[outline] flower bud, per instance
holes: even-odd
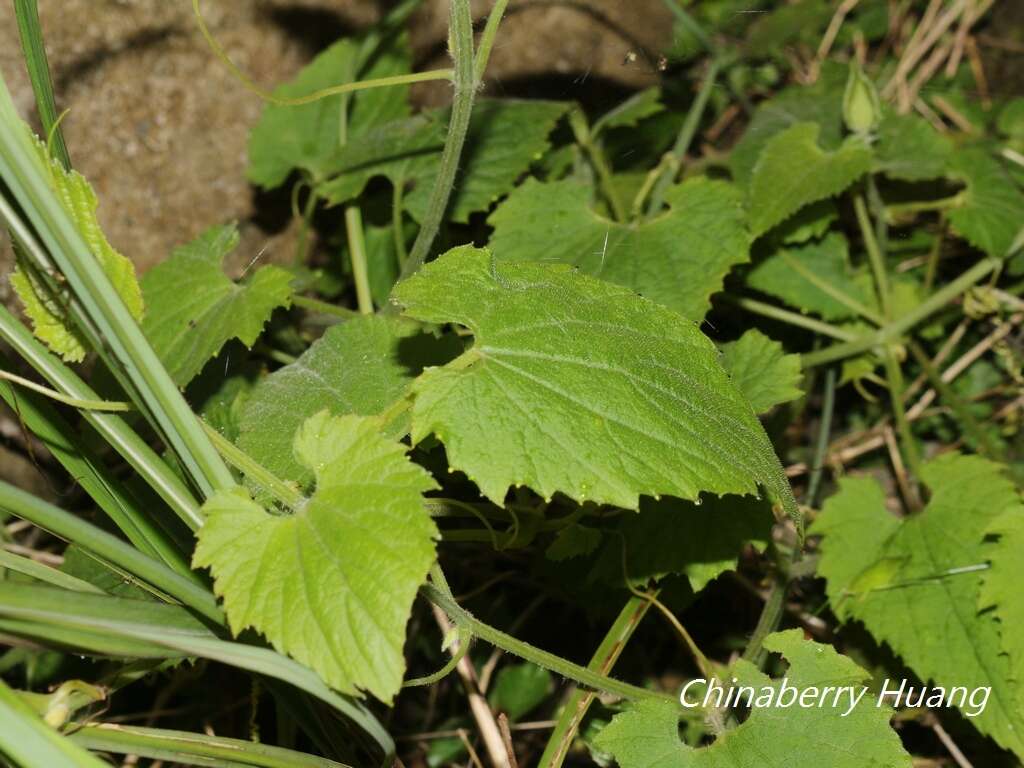
[[[873,131],[879,124],[881,117],[881,109],[878,94],[874,84],[864,73],[856,62],[851,62],[843,103],[843,118],[848,129],[855,134],[864,135]]]

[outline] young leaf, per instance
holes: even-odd
[[[852,309],[825,291],[804,273],[810,273],[821,282],[837,288],[865,306],[870,306],[872,301],[870,276],[865,273],[856,273],[850,269],[847,240],[840,233],[830,233],[824,239],[798,247],[780,249],[758,264],[747,276],[747,286],[774,297],[804,312],[814,313],[830,321],[847,319],[856,315]]]
[[[545,557],[551,561],[560,562],[589,554],[596,550],[602,539],[602,535],[599,530],[577,524],[572,524],[560,530],[552,542],[545,551]]]
[[[915,115],[901,115],[887,110],[879,127],[874,171],[883,173],[893,179],[912,182],[939,178],[945,174],[953,149],[951,140],[939,133],[925,120]]]
[[[922,479],[932,491],[931,500],[922,512],[901,520],[886,510],[884,492],[874,480],[850,477],[840,481],[840,492],[829,499],[811,531],[823,535],[818,573],[827,579],[827,590],[833,609],[840,619],[861,621],[878,640],[887,643],[922,680],[945,686],[992,686],[988,707],[969,721],[1001,746],[1024,755],[1024,725],[1019,684],[1011,679],[1009,662],[1002,651],[996,617],[978,610],[982,573],[965,569],[984,564],[989,553],[983,542],[988,526],[1001,514],[1019,505],[1014,485],[1003,476],[1001,466],[978,457],[947,454],[923,466]]]
[[[239,446],[278,477],[307,485],[313,478],[311,470],[300,462],[291,450],[293,435],[305,419],[326,408],[336,415],[352,413],[365,416],[378,414],[401,398],[412,380],[428,365],[440,365],[452,359],[462,350],[452,337],[439,338],[422,332],[417,324],[397,318],[364,317],[333,326],[295,362],[280,369],[260,382],[247,399],[242,412]],[[403,434],[408,428],[408,419],[403,419],[391,430],[393,434]]]
[[[739,340],[722,345],[722,363],[737,387],[750,403],[757,414],[765,413],[775,406],[799,398],[803,393],[799,386],[802,379],[802,371],[799,355],[786,355],[781,344],[771,339],[756,329],[750,329]]]
[[[486,249],[456,248],[397,287],[394,296],[410,316],[429,322],[462,324],[472,330],[477,344],[446,367],[426,370],[414,384],[413,441],[435,433],[445,444],[451,466],[466,472],[488,498],[501,505],[510,485],[528,485],[546,498],[559,491],[572,498],[637,509],[640,494],[696,498],[700,492],[756,494],[760,483],[795,515],[790,489],[763,429],[718,362],[716,350],[692,323],[625,289],[579,274],[565,265],[497,262]]]
[[[297,106],[267,105],[250,136],[248,177],[251,182],[265,188],[273,188],[282,184],[294,169],[301,169],[315,180],[323,179],[340,147],[342,109],[347,97],[351,104],[346,115],[346,137],[351,140],[366,133],[373,127],[382,123],[407,117],[410,113],[408,85],[368,90],[346,96],[340,94]],[[277,88],[274,95],[283,98],[294,98],[308,95],[316,91],[356,80],[385,77],[407,73],[411,68],[411,57],[405,35],[396,35],[370,58],[367,53],[376,49],[377,33],[369,38],[348,38],[340,40],[319,54],[292,81]]]
[[[998,620],[1003,652],[1008,656],[1011,676],[1015,681],[1024,682],[1024,637],[1019,630],[1024,624],[1024,602],[1020,588],[1024,580],[1024,560],[1021,556],[1024,545],[1024,507],[1018,502],[1014,507],[998,518],[987,530],[985,551],[991,563],[990,571],[983,573],[979,608],[983,610],[992,609]]]
[[[290,515],[271,515],[240,489],[216,493],[203,507],[208,519],[200,531],[193,565],[211,568],[232,629],[236,635],[251,627],[263,633],[277,650],[314,669],[326,683],[342,693],[357,694],[363,690],[388,703],[400,687],[405,665],[403,654],[406,624],[416,592],[434,560],[437,530],[423,505],[422,493],[437,487],[428,473],[407,459],[403,445],[380,434],[377,420],[350,415],[332,418],[325,410],[307,420],[295,435],[294,450],[299,461],[316,474],[316,492]]]
[[[459,182],[453,191],[447,214],[450,220],[465,224],[471,213],[484,210],[511,190],[517,180],[548,147],[548,136],[568,106],[558,102],[501,100],[482,100],[475,106],[460,166]],[[416,117],[379,126],[362,137],[349,141],[336,157],[329,172],[337,177],[321,185],[319,191],[328,202],[336,204],[356,198],[372,178],[383,175],[393,183],[410,187],[404,198],[405,209],[417,220],[423,220],[433,181],[437,175],[448,122],[448,110],[436,110]]]
[[[843,716],[850,704],[847,695],[834,707],[832,699],[821,706],[802,707],[754,706],[748,719],[706,748],[693,748],[679,741],[677,707],[658,701],[644,702],[618,716],[597,736],[597,746],[612,753],[622,768],[765,768],[769,766],[828,766],[832,768],[910,768],[911,760],[889,723],[891,709],[876,706],[869,696],[862,698],[848,715]],[[802,691],[829,686],[855,686],[858,691],[870,675],[830,646],[804,640],[802,630],[795,629],[770,635],[763,644],[769,650],[783,654],[790,663],[784,683]],[[764,686],[782,686],[742,659],[733,670],[738,685],[754,687],[759,694]]]
[[[275,308],[290,306],[292,293],[290,273],[276,266],[257,268],[247,280],[237,285],[222,270],[222,261],[238,245],[238,232],[234,225],[212,227],[190,243],[175,250],[170,258],[154,267],[143,277],[142,287],[147,307],[142,329],[177,385],[183,387],[197,375],[208,360],[216,356],[225,343],[236,337],[249,348],[253,345]]]
[[[723,278],[734,265],[748,260],[749,236],[745,230],[741,196],[731,184],[697,177],[671,189],[665,199],[671,209],[650,222],[637,225],[617,223],[593,211],[587,188],[572,180],[544,184],[531,179],[513,192],[488,220],[495,229],[489,246],[498,259],[520,261],[558,261],[573,264],[587,273],[630,288],[699,322],[709,309],[709,295],[721,289]]]
[[[726,571],[733,569],[744,545],[750,543],[762,551],[769,541],[774,521],[771,506],[767,501],[730,495],[719,497],[707,495],[701,499],[702,504],[674,499],[642,499],[639,515],[622,516],[617,529],[619,535],[607,536],[605,547],[600,553],[592,576],[612,585],[622,585],[625,568],[632,583],[640,585],[674,574],[687,576],[695,593]]]
[[[826,152],[816,143],[821,129],[816,123],[799,123],[777,135],[767,142],[754,168],[749,193],[750,225],[753,234],[756,238],[781,223],[805,205],[840,194],[870,169],[872,162],[871,150],[858,138],[848,139],[836,152]]]
[[[998,160],[982,147],[975,147],[960,150],[953,154],[950,165],[950,174],[966,183],[963,204],[947,213],[953,231],[990,256],[1005,257],[1018,234],[1024,221],[1024,195]]]
[[[38,156],[48,172],[51,185],[89,249],[99,262],[132,315],[138,320],[143,314],[143,300],[132,262],[113,248],[106,239],[97,217],[98,200],[87,180],[75,171],[66,171],[60,162],[51,157],[45,144],[33,137]],[[32,270],[19,265],[10,277],[12,286],[24,305],[26,314],[33,324],[35,335],[66,361],[77,362],[84,359],[86,348],[78,330],[70,325],[62,304],[47,288]]]

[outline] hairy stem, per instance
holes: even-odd
[[[586,668],[601,675],[608,675],[651,605],[650,600],[633,595],[626,602],[615,621],[606,633]],[[560,768],[568,752],[574,737],[595,696],[593,691],[576,688],[565,703],[538,764],[542,768]]]
[[[460,159],[471,119],[476,89],[474,68],[472,19],[469,0],[451,0],[450,21],[450,37],[455,65],[453,82],[454,86],[454,96],[447,136],[437,176],[420,229],[408,259],[402,269],[399,280],[406,279],[417,271],[425,263],[444,217],[457,175]]]
[[[898,340],[902,335],[972,287],[1001,266],[1002,262],[999,258],[988,258],[982,260],[954,280],[947,284],[909,312],[873,333],[867,334],[847,342],[835,345],[803,355],[801,363],[805,368],[855,356],[892,341]]]
[[[454,599],[432,584],[427,584],[420,590],[428,599],[447,613],[456,624],[470,630],[472,634],[514,655],[594,690],[607,692],[630,700],[654,699],[664,701],[677,702],[674,697],[635,686],[598,673],[528,644],[482,622],[459,606]]]

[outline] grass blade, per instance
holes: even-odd
[[[12,199],[16,201],[87,314],[137,390],[157,422],[164,437],[204,496],[234,484],[231,474],[200,427],[190,409],[100,265],[93,256],[48,183],[24,126],[15,109],[5,82],[0,79],[0,174]]]
[[[176,763],[229,768],[233,766],[251,766],[259,768],[347,768],[344,764],[311,755],[254,742],[190,732],[109,724],[84,724],[70,735],[71,741],[92,750],[120,754],[129,754]]]
[[[30,707],[19,698],[16,693],[0,680],[0,722],[4,723],[0,731],[0,752],[17,765],[32,768],[43,766],[47,768],[109,768],[108,764],[91,755],[80,746],[72,743],[60,735],[35,714]]]

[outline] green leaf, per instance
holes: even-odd
[[[463,246],[448,253],[396,288],[395,297],[412,317],[429,322],[453,322],[470,328],[477,344],[446,367],[426,370],[414,384],[413,442],[435,433],[446,446],[450,466],[464,471],[491,501],[501,505],[510,485],[527,485],[547,498],[559,491],[574,499],[637,509],[640,494],[696,498],[700,492],[756,494],[760,483],[796,515],[790,489],[763,429],[718,362],[718,352],[693,324],[625,289],[579,274],[565,265],[497,262],[486,250]]]
[[[175,250],[170,258],[154,267],[143,277],[142,285],[147,307],[142,329],[178,387],[182,387],[194,378],[208,361],[216,356],[225,343],[236,338],[249,348],[254,344],[275,308],[291,306],[291,274],[275,265],[258,268],[244,282],[236,284],[223,271],[223,260],[238,245],[238,233],[235,225],[214,226],[190,243]]]
[[[842,134],[842,100],[847,73],[846,67],[826,61],[818,82],[809,87],[791,85],[772,98],[758,105],[749,126],[729,156],[729,167],[734,179],[743,186],[748,185],[759,156],[770,138],[798,123],[814,122],[820,126],[819,140],[824,149],[833,150],[839,147]]]
[[[488,220],[495,229],[489,246],[498,259],[521,261],[558,261],[572,264],[589,274],[625,286],[698,322],[709,309],[709,295],[721,289],[723,278],[734,265],[749,260],[749,236],[745,230],[741,196],[731,184],[697,177],[672,188],[665,197],[670,209],[652,221],[637,225],[617,223],[594,212],[587,187],[570,180],[544,184],[531,179],[513,192]]]
[[[545,551],[545,557],[551,561],[560,562],[589,554],[596,550],[602,539],[602,535],[599,530],[577,524],[573,524],[559,530],[555,538]]]
[[[802,370],[799,355],[786,355],[781,344],[771,339],[756,329],[750,329],[739,340],[722,345],[722,363],[737,387],[750,403],[757,414],[765,413],[775,406],[799,398],[803,393],[799,386],[802,379]]]
[[[815,313],[827,320],[842,320],[854,316],[854,311],[827,293],[804,273],[810,273],[820,281],[840,289],[849,296],[867,306],[872,304],[870,277],[862,272],[855,272],[850,268],[847,242],[843,234],[831,233],[823,239],[799,247],[780,249],[758,264],[747,276],[747,286],[779,299],[805,312]]]
[[[393,86],[344,95],[331,96],[311,103],[294,106],[267,105],[250,135],[248,177],[251,182],[265,188],[273,188],[282,184],[294,169],[300,169],[316,180],[321,180],[330,168],[341,145],[341,117],[346,98],[350,104],[347,112],[346,129],[347,140],[352,140],[369,132],[374,126],[409,116],[409,86]],[[322,89],[358,80],[385,77],[407,73],[411,70],[411,56],[406,35],[396,35],[378,50],[379,34],[373,33],[365,37],[340,40],[316,56],[293,81],[275,88],[274,95],[280,98],[298,98]]]
[[[957,150],[950,161],[950,174],[966,183],[966,189],[961,193],[965,199],[961,206],[948,212],[948,217],[953,231],[990,256],[1005,257],[1024,223],[1024,195],[1000,162],[981,146]]]
[[[911,768],[911,758],[902,747],[899,737],[888,725],[892,712],[866,695],[846,717],[848,695],[834,707],[832,699],[822,706],[802,707],[754,706],[748,719],[706,748],[693,748],[681,742],[678,733],[678,710],[673,704],[656,701],[645,702],[617,716],[597,737],[597,746],[612,753],[622,768],[780,768],[784,766],[827,766],[831,768]],[[773,681],[744,659],[737,662],[733,675],[739,685],[754,687],[759,695],[765,685],[778,692],[783,683],[802,692],[830,686],[855,686],[858,691],[870,676],[848,658],[837,653],[832,647],[803,639],[803,631],[796,629],[771,635],[763,642],[766,649],[784,654],[790,665],[784,681]]]
[[[488,698],[493,710],[497,712],[504,712],[511,722],[515,722],[533,710],[547,698],[552,686],[552,677],[549,671],[530,663],[522,663],[503,667],[497,674],[493,691]]]
[[[856,138],[848,139],[836,152],[825,152],[817,143],[821,127],[815,123],[798,123],[770,139],[765,146],[754,168],[749,192],[750,227],[756,238],[787,219],[805,205],[840,194],[871,169],[872,155],[868,147]]]
[[[352,413],[365,416],[379,414],[404,396],[410,383],[427,365],[442,365],[461,351],[456,340],[449,337],[439,338],[422,332],[417,324],[395,317],[364,317],[333,326],[294,363],[283,367],[260,382],[246,400],[241,417],[239,446],[278,477],[306,485],[314,479],[311,470],[300,462],[291,450],[293,435],[305,420],[324,408],[337,415]],[[408,418],[398,422],[391,431],[403,435],[408,428]]]
[[[1019,502],[995,520],[987,530],[985,553],[991,564],[990,569],[982,574],[982,586],[979,605],[982,610],[991,609],[998,620],[1003,652],[1008,656],[1011,677],[1019,684],[1024,682],[1024,637],[1019,630],[1024,624],[1024,601],[1021,594],[1021,585],[1024,581],[1024,558],[1020,557],[1024,549],[1024,508]]]
[[[953,149],[952,141],[937,131],[925,120],[915,115],[901,115],[887,110],[878,129],[874,171],[885,174],[893,179],[912,182],[939,178],[945,174]]]
[[[316,474],[316,492],[290,515],[270,514],[240,489],[218,492],[203,507],[208,519],[200,531],[193,565],[211,568],[233,632],[237,635],[250,626],[265,635],[277,650],[314,669],[326,683],[342,693],[357,694],[362,689],[388,703],[400,688],[405,666],[403,651],[406,625],[414,598],[433,561],[437,529],[424,508],[422,493],[437,487],[427,472],[405,458],[405,446],[380,434],[377,420],[350,415],[332,418],[325,410],[307,420],[295,435],[294,449],[299,460]]]
[[[592,127],[591,134],[595,137],[608,130],[616,128],[635,127],[641,120],[664,111],[665,107],[660,103],[661,91],[660,87],[651,87],[635,94],[599,118]]]
[[[1020,504],[1014,487],[1003,475],[1001,466],[978,457],[947,454],[923,466],[921,478],[932,492],[925,510],[902,520],[887,511],[883,491],[873,479],[842,478],[839,492],[827,501],[811,532],[823,535],[818,573],[827,579],[827,593],[838,618],[861,621],[876,639],[889,645],[921,680],[944,686],[992,686],[991,698],[986,709],[969,721],[1003,747],[1024,755],[1024,726],[1019,685],[1010,680],[1010,665],[1001,648],[998,622],[991,613],[978,612],[981,572],[956,570],[984,564],[990,552],[983,542],[987,529],[997,517]]]
[[[569,106],[558,102],[501,100],[482,100],[475,106],[460,165],[460,175],[447,210],[448,220],[465,224],[471,213],[484,210],[512,189],[518,179],[548,148],[548,135]],[[343,203],[358,196],[370,180],[377,176],[386,176],[392,183],[410,187],[404,198],[405,209],[417,220],[423,220],[433,182],[439,170],[441,152],[445,141],[449,110],[435,110],[411,119],[380,125],[366,135],[349,141],[336,157],[329,172],[337,177],[321,185],[319,191],[325,199],[334,204]]]
[[[687,577],[695,593],[721,574],[734,568],[744,545],[751,542],[762,551],[769,541],[775,520],[768,501],[730,495],[720,497],[710,496],[703,497],[700,504],[676,499],[642,499],[639,515],[623,515],[616,530],[619,535],[609,537],[591,576],[611,585],[622,585],[625,566],[632,584],[641,585],[675,574]]]
[[[32,135],[33,143],[46,170],[50,184],[90,251],[94,255],[133,317],[140,319],[143,312],[143,299],[132,262],[113,248],[106,239],[97,217],[98,199],[85,177],[74,171],[66,171],[60,162],[51,157],[45,145]],[[77,362],[84,359],[86,351],[85,342],[78,329],[70,325],[61,297],[53,295],[31,268],[20,263],[10,277],[11,284],[23,304],[26,314],[33,324],[35,335],[66,361]]]

